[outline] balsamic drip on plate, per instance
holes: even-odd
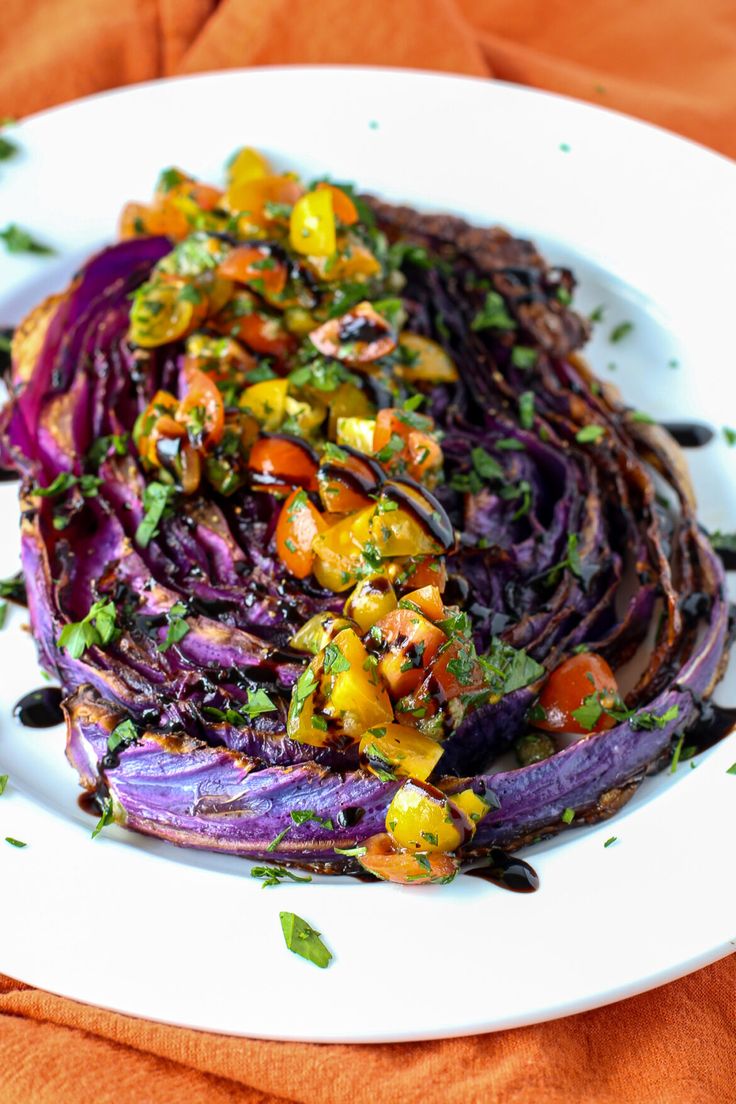
[[[17,701],[13,709],[13,715],[23,726],[34,728],[48,728],[64,722],[64,715],[61,709],[61,702],[64,695],[60,688],[51,686],[35,690],[27,694]]]
[[[662,427],[668,431],[682,448],[699,448],[709,443],[714,438],[714,432],[709,426],[695,422],[662,422]]]
[[[714,548],[717,554],[721,560],[725,569],[728,571],[736,571],[736,550],[728,548]]]
[[[11,469],[6,469],[0,468],[0,483],[7,482],[14,482],[19,481],[20,477],[19,473]]]
[[[483,879],[510,891],[520,893],[527,893],[536,891],[539,887],[539,878],[533,867],[524,860],[515,855],[510,854],[498,848],[493,848],[487,856],[471,869],[464,871],[467,875]]]
[[[701,704],[699,720],[693,728],[689,730],[685,738],[686,742],[695,746],[699,753],[713,746],[724,738],[736,728],[736,707],[726,707],[718,705],[709,700],[704,700]]]
[[[80,809],[84,812],[96,818],[100,817],[100,808],[96,791],[85,791],[78,796],[77,803]]]

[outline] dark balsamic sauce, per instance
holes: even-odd
[[[64,722],[64,715],[61,709],[61,703],[64,693],[57,687],[45,687],[28,693],[15,704],[13,711],[14,717],[27,727],[36,728],[45,728],[54,726]]]
[[[444,508],[431,493],[412,480],[405,477],[397,477],[386,485],[383,492],[385,496],[396,502],[399,507],[412,515],[436,542],[445,550],[452,548],[455,542],[454,528]]]
[[[662,427],[668,431],[682,448],[699,448],[709,443],[714,438],[714,432],[710,427],[701,423],[691,422],[662,422]]]
[[[96,791],[85,791],[78,796],[77,803],[80,809],[84,812],[96,818],[100,817],[100,807]]]
[[[502,888],[519,893],[528,893],[536,891],[539,887],[539,878],[536,872],[530,864],[516,856],[508,853],[498,848],[493,848],[488,856],[478,865],[464,872],[469,876],[477,877],[490,882]]]
[[[687,743],[692,744],[701,752],[713,746],[732,732],[736,726],[736,707],[722,707],[708,700],[701,702],[699,720],[693,728],[687,732]]]
[[[736,550],[728,548],[717,548],[714,549],[722,562],[724,567],[728,571],[736,571]]]
[[[0,483],[9,482],[14,482],[19,481],[20,477],[19,473],[11,469],[4,469],[0,468]]]

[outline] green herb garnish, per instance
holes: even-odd
[[[291,912],[279,912],[282,930],[287,947],[294,953],[299,955],[323,969],[328,966],[333,956],[321,939],[321,933],[314,929],[302,918]]]

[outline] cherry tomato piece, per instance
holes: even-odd
[[[315,537],[327,527],[322,516],[309,500],[304,490],[294,490],[284,502],[277,524],[275,536],[278,555],[289,572],[296,577],[302,579],[311,574],[314,558],[312,546]]]
[[[432,676],[436,684],[440,689],[446,701],[466,694],[474,693],[485,688],[486,684],[482,668],[475,658],[474,650],[469,641],[455,637],[437,658],[432,667]]]
[[[255,442],[251,450],[248,462],[249,469],[261,477],[255,481],[263,485],[263,489],[276,489],[286,485],[290,487],[301,486],[311,491],[317,491],[317,464],[307,446],[300,442],[283,437],[270,436],[261,438]]]
[[[441,593],[438,587],[434,585],[425,585],[406,594],[400,600],[400,608],[416,608],[431,621],[435,622],[440,621],[444,618],[445,614]]]
[[[340,188],[327,182],[320,182],[316,187],[316,191],[325,190],[329,190],[332,200],[332,205],[335,216],[345,225],[349,226],[359,221],[358,211],[355,204],[348,194]]]
[[[396,337],[388,321],[374,309],[370,302],[362,301],[341,316],[330,319],[309,334],[310,339],[317,349],[326,356],[334,357],[351,366],[357,367],[374,361],[391,353],[396,348]]]
[[[615,719],[602,712],[593,727],[586,727],[573,715],[592,695],[599,695],[603,702],[608,698],[615,700],[618,696],[618,685],[614,673],[604,658],[595,653],[583,653],[569,658],[552,671],[545,682],[537,702],[544,712],[544,720],[534,720],[535,726],[550,732],[562,732],[584,735],[609,729],[615,725]]]
[[[441,851],[418,853],[400,849],[387,833],[372,836],[363,842],[365,853],[358,855],[357,860],[365,870],[382,880],[408,886],[435,883],[446,883],[453,879],[459,867],[457,860],[449,853]]]
[[[379,644],[383,651],[378,663],[378,670],[388,685],[393,697],[399,698],[409,694],[418,687],[424,678],[427,670],[440,648],[447,640],[446,634],[422,615],[410,609],[399,608],[379,619],[371,630],[371,635]]]
[[[212,449],[222,438],[224,426],[224,406],[222,396],[213,379],[207,374],[197,368],[189,367],[186,374],[187,391],[180,404],[177,418],[186,425],[190,438],[195,448],[200,446],[206,450]]]
[[[219,265],[220,274],[237,282],[250,285],[255,291],[274,297],[282,293],[287,283],[287,269],[285,263],[276,259],[267,245],[257,246],[244,245],[236,247]]]

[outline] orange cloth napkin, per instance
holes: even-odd
[[[557,91],[647,118],[736,157],[736,5],[720,0],[446,0],[210,0],[5,0],[0,21],[0,115],[20,115],[98,90],[168,74],[227,67],[287,63],[354,63],[431,69],[501,78]],[[731,957],[686,979],[606,1009],[511,1032],[433,1043],[359,1047],[264,1042],[209,1035],[140,1021],[74,1003],[0,977],[0,1102],[14,1104],[94,1100],[96,1104],[171,1104],[175,1102],[273,1104],[283,1101],[328,1104],[415,1101],[588,1104],[691,1104],[736,1101],[736,1051],[732,1043],[736,1008],[736,958]],[[595,924],[595,910],[583,922]]]

